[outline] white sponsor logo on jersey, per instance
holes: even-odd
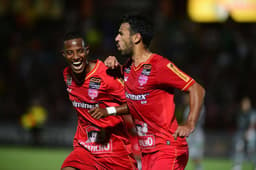
[[[87,141],[79,140],[79,144],[91,152],[95,154],[102,153],[108,153],[112,151],[112,142],[111,138],[110,141],[106,144],[101,144],[97,143],[97,140],[99,133],[100,130],[97,128],[93,126],[90,126],[86,128],[87,137]]]
[[[136,128],[138,136],[138,141],[140,146],[144,148],[150,147],[154,147],[155,145],[155,139],[154,135],[150,134],[148,134],[148,127],[147,123],[137,120],[135,120]]]
[[[73,106],[77,108],[91,109],[95,107],[99,107],[99,104],[97,103],[92,104],[90,103],[80,102],[72,101]]]

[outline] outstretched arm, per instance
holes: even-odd
[[[98,119],[106,117],[112,115],[117,115],[128,114],[128,107],[126,103],[123,104],[119,106],[115,106],[104,108],[94,108],[90,110],[89,111],[89,112],[93,118]]]
[[[188,137],[194,130],[198,119],[200,115],[200,111],[203,104],[205,94],[205,90],[201,85],[196,82],[192,85],[192,86],[188,88],[190,103],[189,101],[190,111],[186,121],[184,125],[179,126],[176,131],[173,135],[175,138],[175,140],[178,136],[183,137]]]

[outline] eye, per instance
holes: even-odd
[[[73,51],[69,50],[68,49],[65,53],[68,55],[73,55]]]
[[[84,53],[86,51],[84,50],[86,49],[82,48],[78,50],[78,53]]]

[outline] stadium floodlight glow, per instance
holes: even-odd
[[[188,9],[188,14],[191,19],[192,20],[196,22],[222,22],[226,21],[229,16],[235,21],[238,22],[256,22],[256,0],[189,0],[187,5]]]
[[[218,5],[216,2],[216,0],[189,0],[188,3],[188,12],[189,16],[193,21],[198,22],[225,22],[228,17],[228,12],[222,5]]]
[[[237,0],[230,4],[230,14],[232,18],[234,21],[239,22],[256,22],[256,0]]]

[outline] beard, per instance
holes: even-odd
[[[121,54],[127,56],[132,56],[133,54],[133,46],[130,42],[129,44],[127,44],[125,49],[123,50],[121,50]]]

